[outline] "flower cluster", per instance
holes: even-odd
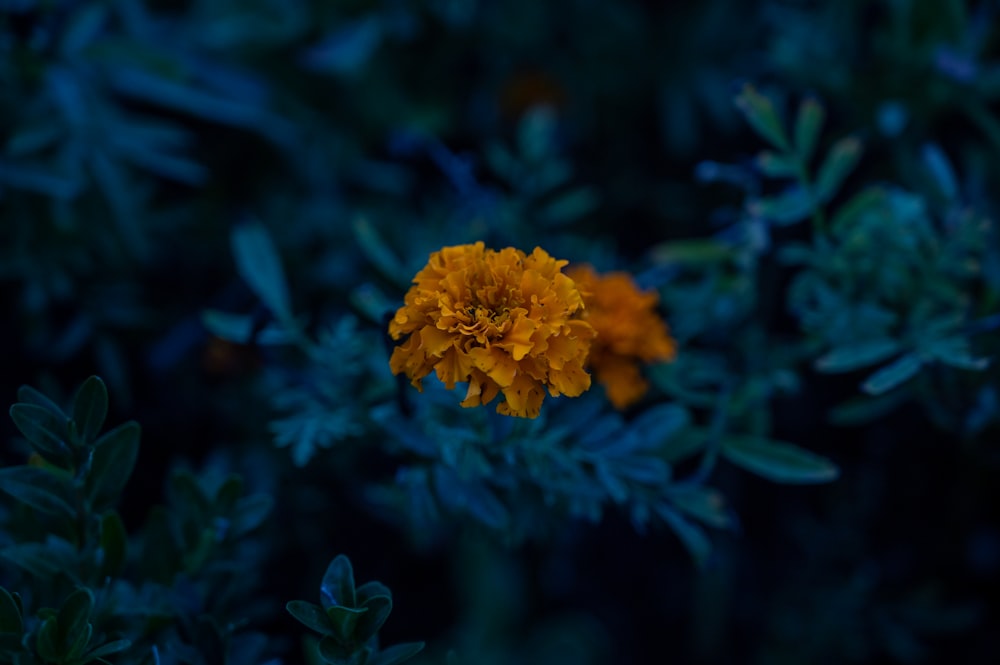
[[[433,370],[449,390],[461,381],[469,384],[462,406],[469,407],[488,404],[501,392],[506,400],[497,405],[498,413],[531,418],[537,417],[545,394],[578,396],[590,387],[590,377],[584,368],[595,332],[591,324],[581,318],[583,300],[573,280],[560,271],[569,262],[555,259],[538,247],[530,255],[511,247],[494,251],[479,243],[447,247],[431,254],[427,265],[417,275],[388,328],[394,340],[406,339],[392,351],[390,366],[394,374],[405,373],[419,390],[422,379]]]
[[[672,360],[677,349],[663,320],[657,314],[658,295],[654,292],[641,292],[627,273],[617,272],[599,275],[589,266],[574,266],[567,271],[582,294],[585,305],[584,319],[595,328],[597,336],[592,346],[588,362],[597,379],[605,388],[608,398],[616,408],[623,409],[634,403],[644,395],[649,386],[640,373],[640,363]]]

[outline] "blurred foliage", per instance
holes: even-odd
[[[1000,531],[996,509],[1000,386],[1000,10],[995,3],[962,0],[768,0],[597,4],[591,0],[10,0],[0,3],[0,381],[20,437],[4,451],[0,490],[0,663],[399,662],[415,638],[428,647],[412,663],[992,662],[999,647]],[[612,409],[599,385],[578,399],[547,399],[537,420],[513,421],[483,409],[460,409],[441,384],[429,378],[422,394],[388,371],[387,318],[400,306],[413,275],[442,246],[536,247],[599,270],[628,270],[643,289],[655,289],[676,342],[677,360],[644,368],[653,388],[624,413]],[[359,568],[393,582],[400,605],[382,628],[392,595],[377,583],[329,617],[329,596],[310,614],[321,637],[303,637],[281,608],[288,598],[308,597],[332,551],[349,553]],[[328,564],[347,590],[346,556]]]

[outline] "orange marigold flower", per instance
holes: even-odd
[[[641,376],[640,363],[672,360],[677,350],[666,325],[656,312],[659,297],[655,292],[641,292],[627,273],[617,271],[600,276],[589,266],[575,266],[566,271],[580,289],[586,307],[584,317],[594,328],[597,333],[588,362],[597,380],[604,386],[609,399],[617,409],[623,409],[640,399],[648,389],[648,382]]]
[[[415,277],[402,306],[389,324],[389,332],[394,340],[408,337],[394,349],[389,363],[394,374],[406,373],[414,386],[421,390],[421,379],[433,371],[449,390],[460,382],[469,382],[463,408],[489,403],[501,392],[506,399],[497,406],[498,413],[533,418],[538,416],[546,387],[551,395],[578,396],[590,387],[590,376],[583,368],[595,333],[592,326],[577,316],[584,303],[573,281],[560,271],[569,262],[555,259],[539,247],[529,255],[512,247],[494,251],[479,243],[447,247],[431,254],[428,263]]]

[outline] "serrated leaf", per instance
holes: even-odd
[[[95,442],[90,470],[86,479],[87,494],[96,505],[113,503],[118,497],[132,474],[138,455],[141,433],[141,427],[134,421],[129,421],[106,433]]]
[[[296,600],[286,603],[286,610],[297,620],[309,628],[324,635],[329,635],[333,633],[333,626],[325,611],[319,606],[306,601]]]
[[[67,419],[56,414],[50,409],[36,404],[18,403],[10,407],[10,415],[17,427],[36,451],[46,459],[61,466],[66,464],[70,458],[71,452],[67,442],[68,436]]]
[[[653,507],[656,512],[676,534],[699,568],[704,568],[711,553],[711,542],[703,529],[685,518],[666,504],[658,503]]]
[[[791,148],[780,118],[771,99],[761,94],[751,84],[745,84],[735,100],[736,105],[755,132],[776,147],[786,152]]]
[[[825,117],[825,109],[815,98],[806,98],[801,102],[796,116],[794,128],[794,136],[795,150],[803,163],[808,163],[812,157]]]
[[[74,517],[76,512],[73,506],[73,491],[71,478],[57,470],[50,470],[45,468],[24,465],[0,469],[0,490],[39,511],[56,516]]]
[[[23,629],[23,620],[19,606],[13,597],[4,587],[0,586],[0,633],[13,633],[17,634],[19,639]]]
[[[344,606],[352,608],[356,606],[357,602],[353,571],[350,561],[347,556],[340,554],[329,565],[323,577],[320,589],[321,602],[325,610],[335,606]]]
[[[828,373],[848,372],[881,362],[900,352],[902,348],[899,342],[890,338],[879,338],[849,344],[833,348],[814,362],[817,370]]]
[[[871,395],[878,395],[888,391],[910,379],[918,373],[922,366],[922,360],[915,354],[911,353],[903,356],[872,374],[862,385],[862,390]]]
[[[110,511],[101,518],[100,543],[102,554],[100,569],[102,579],[119,577],[123,571],[127,560],[127,549],[128,543],[127,534],[121,517],[114,511]]]
[[[820,167],[817,175],[815,195],[818,201],[829,202],[836,194],[847,177],[857,164],[861,156],[863,147],[861,141],[853,137],[847,137],[838,141],[833,145]]]
[[[240,276],[277,319],[290,322],[292,318],[289,293],[280,257],[266,228],[258,222],[251,222],[235,227],[232,232],[231,241],[236,266]]]
[[[82,437],[84,443],[88,444],[94,441],[103,426],[108,410],[108,393],[104,383],[98,376],[90,376],[79,388],[74,398],[72,411],[78,434]]]
[[[425,642],[411,642],[396,645],[379,651],[373,665],[396,665],[410,659],[423,650]]]
[[[730,435],[724,438],[721,453],[726,459],[737,466],[774,482],[789,484],[806,484],[830,482],[838,477],[839,472],[836,466],[826,458],[794,445],[753,436]]]

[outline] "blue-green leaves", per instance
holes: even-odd
[[[239,274],[254,293],[268,308],[275,317],[282,321],[290,321],[292,316],[291,303],[280,256],[264,226],[258,222],[252,221],[234,228],[231,238],[233,254]]]
[[[750,472],[772,481],[785,484],[809,484],[829,482],[836,479],[839,474],[837,467],[830,461],[805,449],[786,443],[763,438],[743,435],[729,435],[724,439],[721,453],[728,461]]]
[[[319,653],[325,662],[340,665],[390,664],[402,662],[417,654],[423,647],[423,643],[406,643],[382,650],[377,647],[376,635],[392,611],[392,599],[390,590],[379,582],[368,582],[356,588],[351,562],[345,555],[339,555],[328,564],[320,588],[321,606],[304,601],[294,600],[287,603],[286,610],[302,624],[323,635],[318,647]]]

